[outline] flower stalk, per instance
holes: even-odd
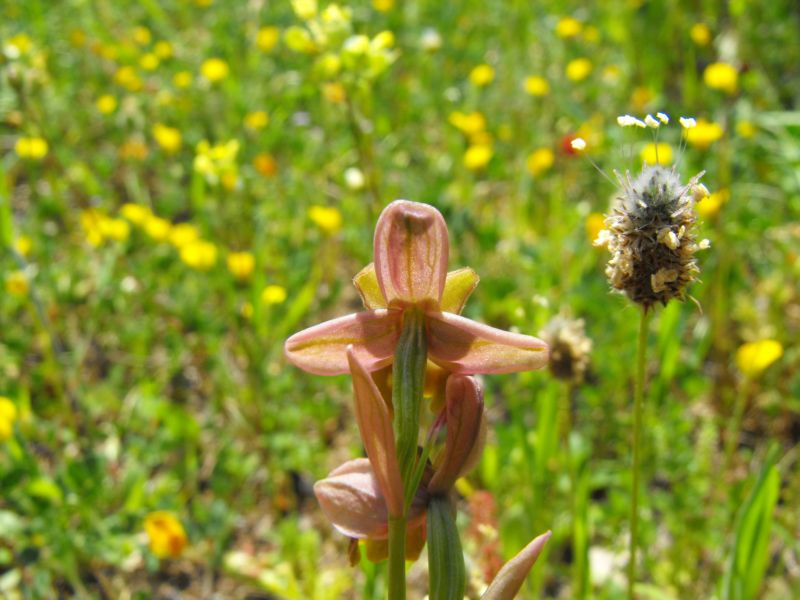
[[[628,569],[628,600],[634,600],[635,596],[636,566],[638,543],[638,508],[639,486],[641,455],[641,438],[644,392],[645,378],[647,331],[649,320],[649,311],[643,307],[640,314],[640,321],[637,348],[634,411],[633,446],[632,484],[631,495],[630,530],[629,560]]]

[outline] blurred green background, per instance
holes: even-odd
[[[604,279],[605,251],[591,246],[616,189],[569,145],[578,136],[602,171],[638,172],[645,159],[674,164],[685,181],[700,171],[712,195],[699,203],[700,237],[711,240],[689,302],[658,310],[651,323],[645,420],[641,599],[800,598],[800,372],[800,218],[800,9],[794,1],[483,2],[377,1],[335,5],[322,2],[30,0],[0,3],[0,567],[0,596],[7,598],[381,598],[385,583],[382,565],[347,566],[347,541],[323,519],[310,486],[346,458],[360,455],[347,378],[311,377],[285,363],[281,344],[290,333],[361,306],[350,280],[371,258],[371,235],[379,210],[396,197],[428,202],[443,212],[451,231],[451,268],[470,265],[483,277],[464,314],[493,325],[536,335],[557,314],[583,319],[593,347],[585,379],[566,383],[545,372],[484,378],[492,431],[479,469],[459,484],[462,528],[473,597],[502,562],[536,534],[551,528],[555,533],[526,585],[524,598],[617,598],[623,596],[626,556],[634,350],[638,312]],[[657,131],[618,128],[615,117],[660,112],[673,118]],[[695,116],[699,126],[683,135],[677,117]]]

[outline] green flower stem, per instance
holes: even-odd
[[[463,553],[455,520],[455,511],[449,500],[443,496],[438,496],[431,499],[428,509],[427,526],[429,570],[429,594],[430,600],[462,600],[465,594],[466,582],[466,572]]]
[[[392,399],[394,410],[394,424],[398,462],[404,488],[404,496],[413,499],[419,479],[414,477],[417,460],[418,435],[427,356],[427,344],[424,315],[418,310],[412,308],[405,311],[402,332],[395,353],[393,369]],[[403,516],[390,519],[389,538],[389,600],[403,600],[405,596],[405,545],[407,514],[406,507]]]
[[[388,567],[389,571],[389,600],[405,600],[406,596],[405,573],[405,554],[406,528],[407,518],[405,516],[396,518],[390,518],[389,523],[388,539],[389,545]]]
[[[645,376],[647,329],[649,318],[649,312],[642,308],[637,347],[637,354],[634,407],[633,456],[631,500],[630,525],[630,538],[628,572],[628,600],[635,600],[636,565],[638,534],[638,507],[641,452],[641,438],[643,403]]]

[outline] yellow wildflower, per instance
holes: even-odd
[[[649,143],[644,146],[640,154],[641,160],[649,165],[654,165],[658,164],[663,165],[668,165],[672,163],[673,156],[671,146],[667,143]]]
[[[227,187],[231,187],[231,184],[235,185],[237,178],[237,168],[236,159],[240,146],[239,141],[234,139],[224,143],[212,145],[205,139],[197,144],[193,166],[196,171],[202,174],[209,185],[216,185],[221,182]]]
[[[493,150],[490,145],[482,144],[478,144],[469,146],[465,153],[463,161],[465,166],[469,169],[475,171],[481,170],[485,168],[493,156]]]
[[[739,347],[736,353],[736,363],[740,371],[748,378],[754,379],[761,375],[767,368],[781,357],[783,353],[783,346],[779,341],[771,339],[766,339],[747,343]]]
[[[157,558],[176,558],[181,555],[187,543],[187,537],[181,522],[171,513],[164,511],[155,511],[147,515],[144,525],[149,541],[150,550]]]
[[[284,31],[284,42],[292,51],[309,54],[315,51],[316,45],[307,30],[298,26],[291,26]]]
[[[229,74],[229,66],[225,61],[219,58],[209,58],[202,63],[201,68],[201,73],[204,78],[211,83],[215,83],[225,79]]]
[[[14,242],[14,248],[18,254],[24,257],[28,256],[31,250],[32,246],[32,241],[30,237],[25,235],[20,235]]]
[[[292,9],[299,18],[303,20],[309,20],[316,16],[317,12],[317,0],[291,0]]]
[[[339,210],[334,207],[327,207],[319,205],[313,205],[308,210],[308,216],[317,226],[320,230],[329,235],[333,235],[341,229],[342,223],[342,216]]]
[[[704,119],[699,119],[694,127],[685,130],[687,142],[691,145],[700,149],[707,149],[713,143],[719,140],[723,135],[723,131],[722,126],[717,123],[711,122]]]
[[[587,58],[582,57],[572,60],[567,64],[565,72],[567,78],[575,82],[581,81],[588,77],[592,70],[592,62]]]
[[[481,64],[472,69],[469,75],[470,82],[477,87],[484,87],[488,85],[493,81],[495,74],[494,68],[487,64]]]
[[[171,227],[170,221],[154,215],[148,216],[143,224],[143,228],[147,235],[156,241],[166,241],[170,235]]]
[[[173,84],[178,88],[186,88],[190,86],[192,82],[192,74],[187,71],[178,71],[173,77]]]
[[[15,404],[8,398],[0,395],[0,442],[6,441],[12,436],[14,423],[17,418],[17,410]]]
[[[287,293],[286,289],[278,285],[267,285],[262,292],[261,297],[262,303],[267,305],[280,304],[284,302],[287,297]]]
[[[540,76],[530,76],[525,79],[524,86],[525,91],[530,95],[536,97],[543,97],[549,94],[550,90],[549,82],[544,78]]]
[[[255,267],[255,257],[251,252],[244,251],[240,252],[231,252],[227,257],[227,267],[230,273],[237,279],[241,281],[249,279],[253,272]]]
[[[705,46],[709,44],[711,40],[711,32],[708,26],[704,23],[695,23],[690,30],[690,37],[695,44],[699,46]]]
[[[581,33],[582,27],[581,22],[572,17],[563,17],[557,22],[555,30],[557,35],[562,38],[570,38],[575,37]]]
[[[202,240],[198,240],[187,244],[180,249],[180,258],[189,267],[199,270],[207,270],[215,265],[217,257],[217,248],[213,243]]]
[[[7,293],[16,296],[23,296],[27,295],[29,288],[29,282],[27,277],[24,272],[20,270],[16,270],[7,274],[5,281],[5,289]]]
[[[147,146],[142,141],[134,139],[127,140],[120,145],[119,150],[119,154],[121,158],[126,159],[143,160],[147,157],[148,151]]]
[[[735,67],[727,63],[720,62],[716,62],[707,66],[704,72],[703,78],[707,86],[713,89],[720,90],[728,94],[734,94],[737,89],[738,72]]]
[[[587,216],[585,224],[585,228],[588,240],[590,244],[594,244],[598,237],[601,231],[605,229],[605,217],[602,213],[594,212]]]
[[[132,66],[127,65],[119,68],[114,75],[114,79],[117,84],[125,88],[129,91],[134,92],[138,91],[142,88],[143,84],[141,79],[136,71]]]
[[[154,138],[157,143],[162,149],[171,154],[176,152],[180,149],[182,142],[182,137],[180,131],[175,128],[167,126],[161,123],[157,123],[153,126],[152,133]]]
[[[535,150],[528,157],[526,162],[529,173],[534,176],[537,176],[551,168],[554,163],[555,156],[553,152],[550,148],[543,147]]]
[[[3,52],[8,58],[15,59],[28,53],[34,47],[31,39],[26,33],[19,33],[7,39],[3,47]]]
[[[86,241],[91,245],[95,247],[100,246],[104,240],[103,235],[100,229],[100,221],[102,217],[101,213],[95,209],[89,209],[81,212],[80,217],[80,222],[86,236]]]
[[[268,153],[260,153],[254,157],[253,162],[254,167],[259,174],[265,177],[273,177],[277,171],[277,164],[273,156]]]
[[[170,58],[173,54],[173,50],[172,45],[168,42],[163,40],[158,42],[154,45],[153,50],[154,54],[160,59],[165,59]]]
[[[755,125],[749,121],[744,120],[740,121],[736,124],[736,133],[741,137],[746,139],[750,139],[755,135],[757,130]]]
[[[457,128],[468,137],[472,137],[485,130],[486,126],[486,118],[479,112],[463,113],[459,111],[452,112],[448,119],[451,124]]]
[[[169,242],[179,250],[190,243],[197,241],[200,237],[199,232],[195,226],[189,223],[179,223],[173,226],[169,234]]]
[[[373,7],[376,11],[383,12],[387,12],[393,8],[395,3],[394,0],[373,0],[372,3]]]
[[[143,26],[138,26],[133,29],[132,34],[132,38],[134,42],[141,46],[148,45],[151,41],[152,35],[149,29]]]
[[[147,219],[151,217],[152,215],[150,208],[144,205],[132,203],[124,203],[120,209],[122,216],[132,223],[139,226],[143,225]]]
[[[272,26],[266,26],[259,29],[256,38],[256,43],[259,49],[265,52],[270,52],[277,44],[280,37],[280,31],[278,27]]]
[[[261,129],[269,123],[269,115],[264,111],[259,110],[250,112],[245,116],[244,121],[245,127],[255,130]]]
[[[340,82],[324,83],[322,89],[323,96],[328,103],[335,104],[341,104],[345,102],[346,98],[346,92],[344,87]]]
[[[130,228],[129,223],[121,219],[104,217],[99,221],[99,231],[103,236],[116,241],[124,241],[128,239],[130,232]]]
[[[49,148],[47,141],[40,137],[19,137],[15,144],[15,152],[20,158],[33,160],[36,161],[41,160],[47,155]]]
[[[108,114],[112,113],[116,110],[117,106],[117,101],[115,97],[111,95],[106,94],[99,97],[96,102],[96,105],[99,111],[104,114]]]
[[[704,197],[696,204],[696,208],[698,215],[704,218],[712,218],[718,214],[722,205],[728,201],[730,196],[729,190],[725,189],[721,189]]]
[[[240,306],[240,315],[244,318],[248,320],[252,318],[254,310],[252,302],[246,301]]]
[[[140,58],[139,63],[141,68],[147,71],[153,71],[159,67],[160,61],[158,57],[153,53],[146,53]]]

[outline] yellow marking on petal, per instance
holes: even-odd
[[[354,277],[353,282],[359,293],[366,309],[371,310],[382,308],[386,308],[387,304],[379,285],[374,265],[374,263],[370,263],[365,267]]]
[[[460,314],[467,300],[478,284],[480,279],[477,273],[469,267],[465,267],[448,273],[446,279],[441,302],[441,309],[442,311]]]

